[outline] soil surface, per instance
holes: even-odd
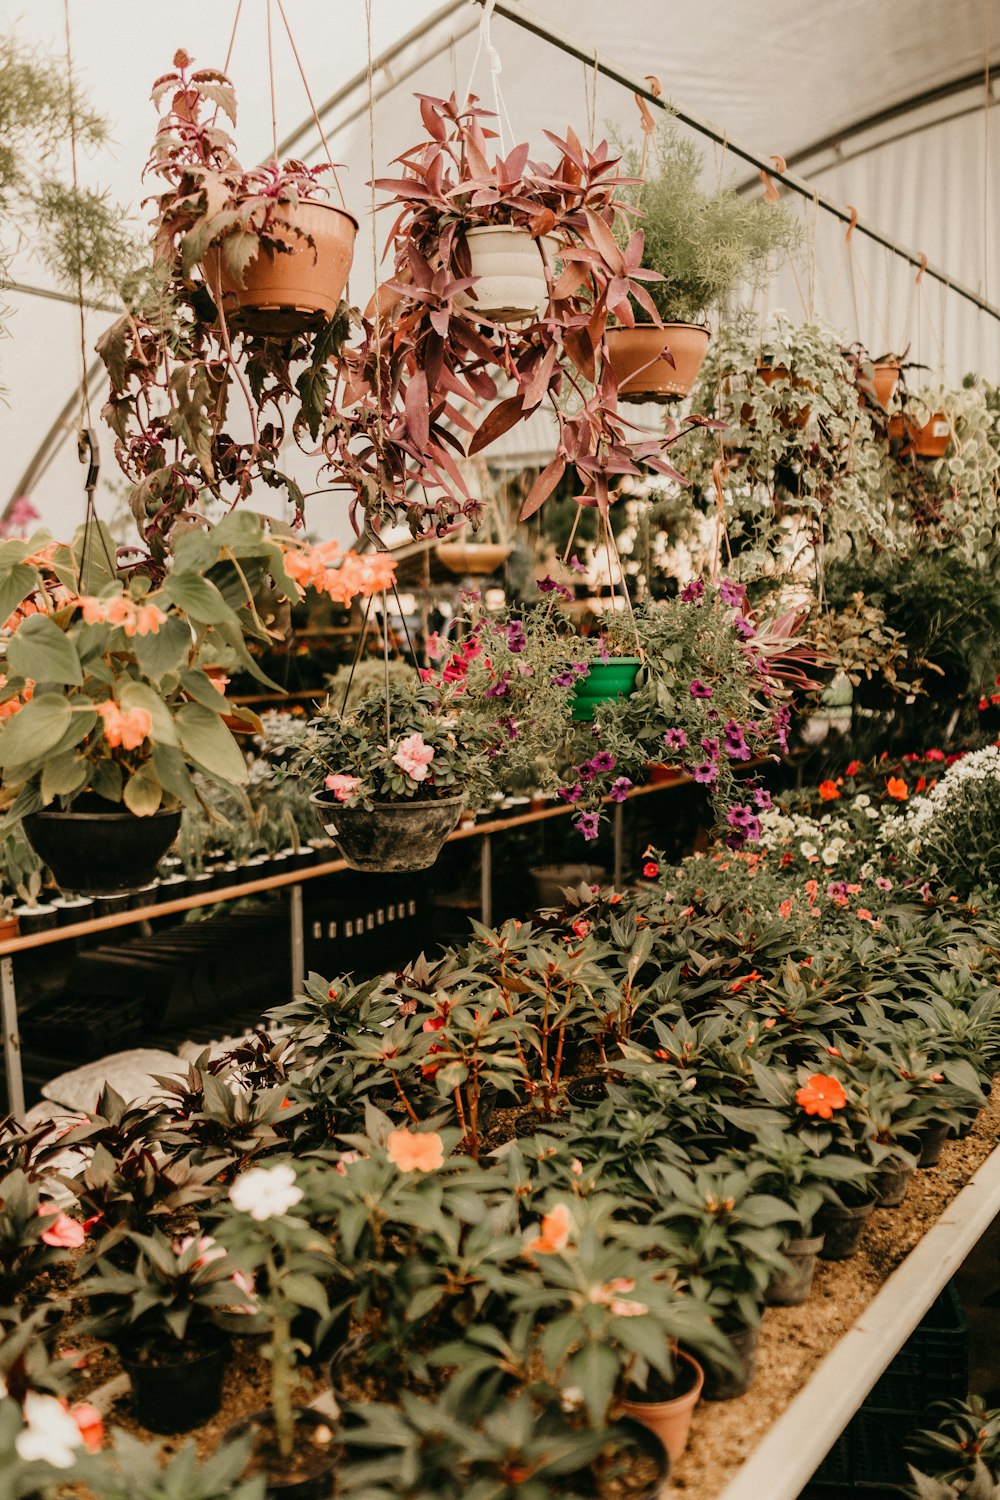
[[[811,1297],[801,1307],[768,1307],[764,1313],[756,1382],[746,1395],[724,1403],[701,1403],[695,1411],[688,1450],[674,1469],[664,1494],[691,1500],[715,1500],[775,1420],[808,1380],[814,1369],[875,1296],[886,1279],[925,1234],[962,1187],[995,1148],[1000,1137],[1000,1077],[972,1131],[965,1139],[945,1143],[938,1166],[914,1172],[905,1201],[897,1208],[876,1208],[867,1223],[857,1255],[843,1262],[818,1261]]]

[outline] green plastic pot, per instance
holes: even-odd
[[[588,675],[577,683],[572,710],[573,721],[592,721],[599,704],[632,694],[641,663],[638,656],[614,657],[606,663],[600,662],[592,664]]]

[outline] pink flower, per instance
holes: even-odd
[[[324,785],[326,789],[332,791],[339,802],[346,802],[353,796],[361,785],[360,779],[346,774],[329,774],[325,779]]]
[[[54,1222],[41,1233],[41,1240],[47,1245],[59,1248],[79,1248],[84,1242],[86,1236],[82,1225],[64,1213],[57,1211]],[[47,1216],[54,1211],[52,1205],[39,1205],[38,1214]]]
[[[430,764],[434,757],[435,752],[433,746],[426,745],[421,734],[416,731],[400,741],[392,760],[400,769],[414,781],[421,782],[426,778]]]
[[[201,1236],[197,1242],[198,1255],[193,1264],[193,1268],[199,1268],[227,1255],[225,1249],[221,1246],[210,1236]],[[189,1235],[173,1243],[173,1249],[178,1257],[182,1256],[194,1242],[194,1237]]]

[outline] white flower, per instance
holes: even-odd
[[[816,845],[809,841],[803,841],[800,845],[800,852],[807,858],[814,857],[818,851]]]
[[[230,1188],[229,1197],[235,1208],[259,1221],[282,1216],[303,1198],[303,1191],[296,1185],[294,1168],[281,1164],[268,1168],[255,1168],[241,1175]]]
[[[71,1415],[55,1397],[28,1391],[22,1408],[26,1426],[14,1438],[17,1455],[25,1462],[42,1461],[62,1470],[71,1467],[75,1460],[75,1451],[83,1442],[79,1428]]]
[[[866,794],[859,794],[854,799],[854,805],[861,808],[868,808],[871,804],[871,798]]]
[[[827,866],[831,866],[837,863],[839,856],[839,850],[828,846],[822,852],[821,856],[823,864]]]
[[[870,820],[878,820],[880,817],[880,812],[878,808],[874,807],[865,808],[865,815]]]

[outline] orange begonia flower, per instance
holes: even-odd
[[[886,785],[889,796],[898,801],[905,801],[908,797],[908,789],[905,781],[897,777],[889,777]]]
[[[756,982],[763,978],[762,974],[754,968],[750,973],[735,980],[729,986],[730,992],[735,993],[739,992],[742,988],[748,984]]]
[[[123,595],[104,602],[104,619],[108,624],[127,626],[134,625],[135,615],[135,607],[132,600]]]
[[[103,720],[105,737],[111,746],[131,750],[137,749],[152,732],[152,717],[148,710],[140,707],[124,710],[111,699],[97,706],[97,711]]]
[[[167,620],[167,615],[154,604],[138,604],[135,608],[134,618],[124,623],[124,629],[127,636],[145,636],[149,634],[158,634],[161,627]]]
[[[391,1132],[387,1139],[387,1158],[402,1172],[418,1171],[428,1172],[441,1168],[444,1162],[443,1144],[440,1136],[433,1132],[417,1132],[401,1127]]]
[[[98,1453],[103,1446],[104,1432],[104,1422],[101,1412],[93,1405],[85,1402],[74,1405],[70,1410],[70,1415],[78,1428],[85,1448],[91,1453]]]
[[[796,1092],[796,1101],[807,1115],[818,1115],[821,1119],[831,1120],[833,1111],[845,1107],[847,1100],[845,1092],[839,1080],[829,1075],[813,1074]]]
[[[827,801],[836,800],[840,799],[841,794],[835,781],[828,779],[820,783],[819,788],[819,793],[822,800]]]
[[[569,1242],[573,1227],[572,1219],[567,1205],[560,1203],[542,1217],[539,1234],[525,1245],[528,1254],[548,1254],[557,1253],[565,1249]]]

